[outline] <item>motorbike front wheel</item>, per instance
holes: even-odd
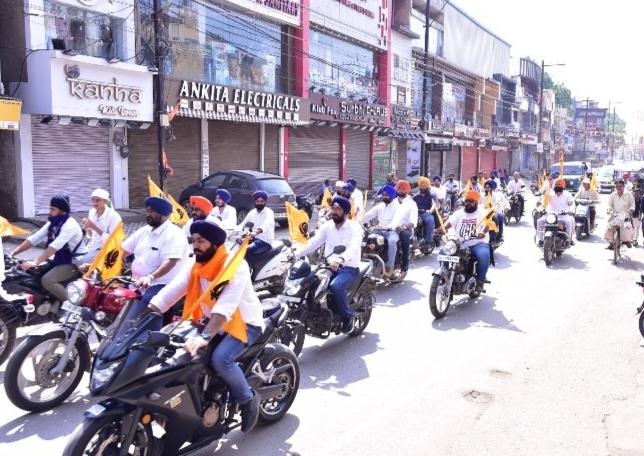
[[[447,282],[440,276],[434,276],[431,283],[429,301],[430,311],[436,319],[440,319],[445,316],[451,304],[451,290],[446,290]]]
[[[65,331],[57,330],[43,335],[29,336],[16,348],[7,365],[4,377],[4,385],[7,396],[12,403],[17,407],[30,412],[42,412],[55,407],[69,397],[77,387],[84,373],[90,365],[90,355],[84,339],[78,338],[74,346],[69,353],[69,360],[61,373],[55,374],[51,372],[58,362],[65,348],[66,340]]]
[[[617,265],[618,261],[621,256],[621,252],[620,251],[621,245],[620,230],[614,228],[613,233],[613,252],[614,256],[613,260],[613,264]]]
[[[550,237],[544,240],[543,248],[544,260],[547,266],[551,265],[551,264],[553,260],[555,248],[554,243],[554,239]]]
[[[279,421],[287,413],[295,398],[299,389],[300,375],[299,363],[296,355],[289,349],[283,345],[279,344],[268,345],[261,356],[260,363],[262,370],[270,375],[272,379],[271,384],[286,384],[287,388],[285,392],[276,397],[260,402],[259,422],[267,424]],[[270,374],[274,371],[274,375]]]
[[[63,452],[63,456],[77,456],[107,454],[120,454],[121,448],[121,435],[128,430],[121,430],[123,416],[108,415],[94,419],[86,419],[78,426],[70,437]],[[151,426],[146,426],[139,422],[133,438],[133,443],[125,454],[130,455],[150,456],[155,453],[153,450],[154,444]]]
[[[640,312],[639,321],[639,330],[643,338],[644,336],[644,310],[641,314]]]
[[[300,355],[303,348],[304,342],[306,335],[306,330],[305,325],[299,324],[285,323],[284,325],[277,329],[277,333],[272,337],[271,342],[281,343],[292,350],[298,356]]]
[[[16,324],[13,322],[15,313],[9,310],[0,310],[0,365],[4,363],[14,348],[16,339]]]

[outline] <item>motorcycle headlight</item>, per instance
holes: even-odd
[[[379,246],[380,246],[384,245],[385,241],[385,240],[384,236],[380,235],[379,234],[376,238],[376,241]]]
[[[557,218],[556,214],[552,213],[551,213],[546,216],[546,222],[549,224],[554,224],[557,222]]]
[[[290,280],[286,281],[284,288],[284,292],[286,295],[293,296],[297,295],[300,291],[301,289],[301,285],[304,278],[300,278],[298,279]]]
[[[458,247],[456,242],[452,240],[448,240],[445,244],[442,250],[442,253],[446,255],[453,255],[457,253]]]
[[[124,360],[120,360],[113,362],[101,369],[94,368],[91,373],[90,384],[90,389],[93,391],[98,391],[105,387],[109,381],[109,380],[113,378],[117,372],[117,371],[124,362]]]
[[[66,290],[68,300],[71,304],[78,305],[82,304],[87,294],[87,283],[83,280],[79,280],[81,279],[75,281],[68,284]]]

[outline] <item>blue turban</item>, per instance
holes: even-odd
[[[51,198],[50,202],[50,206],[58,209],[65,213],[70,213],[70,199],[68,195],[62,194],[58,194]]]
[[[342,187],[342,190],[351,193],[355,190],[355,187],[349,183],[345,183]]]
[[[253,200],[257,200],[259,198],[263,198],[264,200],[268,200],[268,196],[267,192],[262,190],[258,190],[253,193]]]
[[[218,225],[212,221],[204,220],[196,220],[190,225],[190,234],[199,234],[211,243],[218,246],[222,244],[226,241],[227,235],[225,231]]]
[[[497,182],[491,179],[485,182],[484,186],[488,186],[489,185],[494,191],[497,187]]]
[[[171,203],[167,200],[163,198],[159,197],[149,197],[145,199],[145,206],[149,207],[159,214],[163,216],[169,216],[172,212],[173,209]]]
[[[550,178],[555,179],[559,177],[559,172],[553,172],[550,174]]]
[[[437,180],[441,181],[442,179],[440,175],[435,175],[434,177],[433,175],[432,181],[436,181]]]
[[[337,204],[342,208],[345,214],[349,214],[351,210],[351,205],[350,201],[346,198],[341,196],[335,196],[332,201],[332,205]]]
[[[498,175],[497,171],[494,170],[490,172],[492,173],[490,174],[492,178],[494,178],[498,177]]]
[[[383,193],[389,196],[390,199],[392,199],[396,197],[396,191],[394,186],[390,185],[384,185],[381,190],[381,193]]]
[[[225,189],[218,189],[216,192],[216,196],[218,197],[227,204],[229,203],[232,197],[232,195]]]
[[[353,178],[349,178],[346,182],[352,185],[354,189],[357,188],[357,180]]]

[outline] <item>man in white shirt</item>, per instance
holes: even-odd
[[[386,185],[381,188],[381,201],[364,214],[363,222],[366,223],[377,218],[381,235],[387,239],[388,256],[385,265],[385,276],[389,276],[392,274],[396,256],[397,244],[399,236],[392,224],[396,213],[400,206],[396,198],[396,192],[394,187],[390,185]]]
[[[410,195],[411,191],[411,184],[405,180],[399,180],[396,185],[397,199],[400,206],[396,213],[392,222],[393,229],[398,233],[401,244],[402,255],[400,280],[404,279],[408,270],[411,239],[418,220],[418,206]]]
[[[192,195],[189,200],[191,212],[191,217],[188,221],[183,228],[185,234],[187,238],[191,241],[190,227],[194,221],[199,220],[205,220],[212,211],[213,205],[208,199],[202,196]]]
[[[499,243],[503,241],[504,225],[504,212],[507,202],[502,192],[496,192],[497,184],[495,180],[489,179],[484,185],[484,191],[481,202],[483,207],[486,212],[493,208],[496,210],[492,218],[498,228],[498,232],[490,231],[490,242],[495,243]]]
[[[331,207],[331,220],[324,223],[312,239],[308,241],[307,245],[297,251],[294,255],[305,256],[315,251],[321,246],[325,246],[324,253],[325,257],[330,255],[332,260],[329,267],[334,272],[329,287],[333,296],[336,309],[342,319],[342,331],[349,334],[353,329],[353,312],[349,305],[348,292],[355,281],[359,280],[359,267],[361,256],[362,230],[359,224],[348,218],[351,208],[350,200],[340,196],[336,196]],[[338,245],[346,246],[346,250],[337,256],[331,255],[334,249]]]
[[[232,198],[232,195],[225,189],[219,189],[216,191],[215,206],[208,217],[212,219],[217,223],[225,230],[234,230],[237,225],[237,216],[236,209],[228,204]]]
[[[356,217],[360,216],[364,213],[365,209],[364,204],[364,195],[362,191],[357,188],[357,180],[353,178],[348,178],[347,183],[351,185],[353,189],[351,193],[351,197],[350,200],[354,208]]]
[[[89,242],[87,246],[88,252],[77,261],[77,264],[82,265],[92,262],[102,247],[104,243],[122,220],[118,212],[109,206],[110,202],[109,192],[100,188],[96,188],[91,195],[91,201],[92,207],[89,211],[88,217],[81,220],[81,223],[86,232]]]
[[[437,207],[441,208],[444,206],[447,195],[446,189],[442,185],[442,177],[437,175],[432,178],[432,186],[430,190],[432,197],[436,203]]]
[[[454,212],[449,218],[444,227],[445,231],[439,228],[439,231],[444,232],[451,228],[453,228],[463,246],[469,247],[472,253],[478,259],[477,274],[477,288],[480,292],[483,290],[487,272],[491,261],[491,255],[490,248],[486,239],[486,234],[487,228],[482,221],[487,214],[487,212],[479,206],[481,196],[479,192],[469,190],[463,195],[464,203],[464,207]]]
[[[610,196],[608,202],[608,211],[616,215],[623,215],[631,218],[635,209],[635,200],[632,193],[625,190],[626,186],[625,181],[620,179],[615,182],[615,190]],[[629,220],[620,228],[620,239],[630,247],[631,245],[633,227]],[[605,234],[605,238],[609,243],[608,249],[613,249],[613,226],[609,223]]]
[[[513,179],[508,183],[507,188],[508,195],[517,194],[521,205],[521,214],[524,215],[525,195],[525,183],[521,178],[519,172],[515,172],[513,175]]]
[[[450,210],[454,211],[456,204],[457,196],[460,190],[460,183],[454,180],[454,174],[450,173],[446,182],[445,183],[445,187],[448,199],[450,203]]]
[[[134,253],[134,260],[131,267],[132,276],[135,281],[134,285],[143,290],[142,298],[133,303],[128,313],[128,318],[132,319],[138,316],[158,292],[177,275],[188,258],[188,243],[182,229],[172,223],[169,218],[172,212],[172,206],[170,202],[160,197],[148,197],[145,201],[147,211],[146,220],[148,225],[139,229],[122,243],[124,258]],[[157,330],[161,328],[161,321],[159,321]]]
[[[211,363],[218,375],[226,382],[234,402],[240,406],[242,418],[241,432],[249,432],[255,425],[258,419],[260,400],[258,394],[250,387],[243,372],[236,362],[236,358],[262,335],[265,328],[260,301],[253,289],[248,264],[243,260],[231,280],[224,288],[212,309],[203,303],[190,314],[189,310],[225,266],[229,254],[224,244],[227,234],[220,226],[209,220],[194,221],[191,228],[196,263],[183,268],[171,282],[152,299],[143,314],[150,312],[165,313],[180,299],[185,296],[184,317],[197,321],[207,318],[207,322],[200,335],[188,339],[184,349],[194,357],[200,348],[207,346],[213,336],[224,330],[225,335],[212,352]],[[240,323],[240,318],[246,331],[241,333],[233,326]]]
[[[539,246],[543,247],[544,231],[547,214],[553,213],[558,216],[558,220],[564,223],[566,227],[566,233],[570,236],[571,244],[574,245],[572,235],[574,228],[574,218],[567,214],[574,210],[574,201],[572,195],[565,190],[566,183],[564,179],[558,177],[554,182],[554,190],[550,190],[548,194],[548,203],[546,207],[546,214],[539,218],[537,222],[537,237]]]
[[[586,177],[582,181],[582,185],[577,193],[574,197],[574,200],[577,204],[578,200],[587,200],[590,202],[589,207],[589,224],[591,228],[591,232],[595,228],[596,209],[596,205],[600,203],[600,197],[597,191],[591,189],[591,179]]]
[[[275,237],[275,219],[274,212],[269,208],[265,206],[268,199],[268,193],[262,190],[259,190],[253,193],[255,208],[249,212],[237,229],[242,231],[248,222],[252,223],[253,227],[251,232],[252,242],[249,244],[246,255],[246,261],[252,265],[254,259],[258,256],[270,251]]]
[[[29,249],[43,241],[46,241],[46,249],[33,261],[22,262],[21,269],[27,270],[47,262],[44,268],[44,273],[41,278],[42,287],[62,303],[67,299],[66,283],[79,276],[78,268],[72,263],[75,259],[85,254],[87,250],[83,244],[83,232],[79,224],[70,215],[69,196],[60,194],[51,198],[48,221],[45,225],[25,240],[11,254],[16,255]]]

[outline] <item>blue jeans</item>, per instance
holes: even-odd
[[[396,253],[397,249],[397,245],[399,238],[399,234],[394,231],[384,231],[380,233],[387,239],[388,245],[388,258],[385,264],[387,268],[393,268],[395,263]]]
[[[248,263],[252,263],[252,262],[256,257],[265,253],[272,249],[272,245],[264,241],[256,238],[248,246],[245,259]]]
[[[487,272],[488,271],[491,259],[490,258],[490,249],[489,244],[485,242],[482,242],[470,247],[472,254],[476,257],[478,261],[477,270],[477,280],[481,282],[485,280]]]
[[[402,253],[401,270],[403,272],[407,272],[409,265],[409,259],[411,240],[413,233],[411,230],[404,230],[399,233],[401,244]]]
[[[503,238],[504,222],[504,215],[499,213],[495,213],[493,216],[493,220],[496,224],[498,228],[498,233],[490,231],[490,241],[493,242],[500,238]]]
[[[424,238],[427,243],[433,242],[435,226],[435,219],[433,214],[426,214],[428,213],[422,215],[422,219],[424,227]]]
[[[227,385],[230,391],[232,399],[239,404],[249,401],[253,396],[249,385],[242,370],[236,362],[236,360],[248,346],[252,345],[262,333],[262,329],[259,326],[247,325],[247,333],[248,341],[246,344],[227,333],[212,352],[211,359],[212,365],[217,373]]]
[[[348,318],[354,315],[349,305],[348,292],[352,286],[359,277],[359,269],[355,267],[349,267],[345,266],[338,269],[338,271],[334,273],[330,283],[329,288],[333,296],[335,305],[335,310],[342,318]]]

